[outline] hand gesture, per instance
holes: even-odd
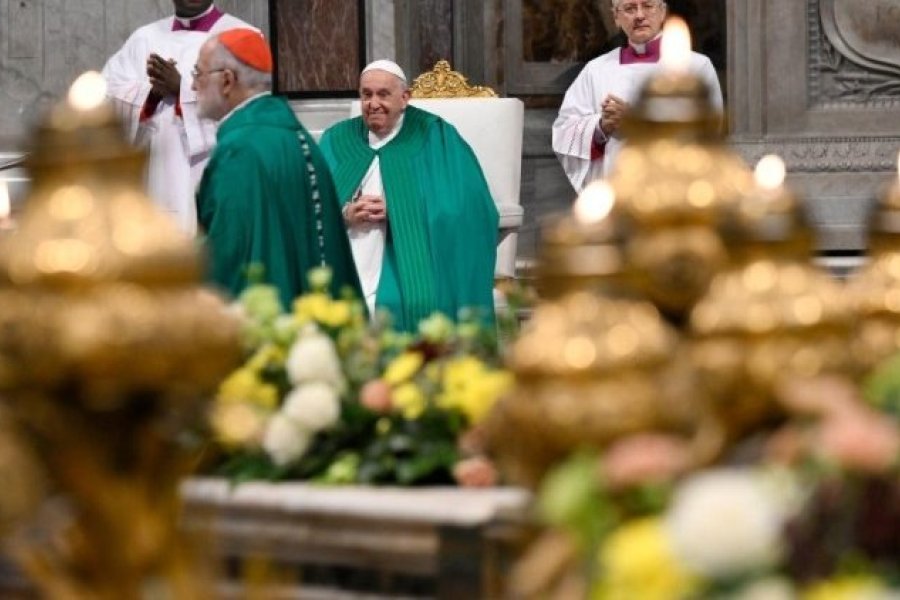
[[[152,87],[152,93],[161,97],[176,96],[180,94],[181,82],[181,76],[175,65],[177,65],[173,59],[166,60],[154,53],[148,57],[146,65],[146,71]]]
[[[385,201],[382,197],[374,195],[360,195],[356,200],[346,205],[344,209],[344,218],[348,225],[353,227],[365,224],[383,222],[386,218],[387,214]]]
[[[600,126],[605,135],[611,136],[617,132],[623,120],[629,109],[629,104],[619,97],[611,94],[605,98],[601,104],[601,117]]]

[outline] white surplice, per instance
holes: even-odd
[[[606,140],[604,157],[591,161],[591,152],[594,136],[601,118],[601,104],[608,95],[614,94],[633,106],[643,85],[650,76],[661,68],[660,63],[646,63],[620,64],[620,47],[590,61],[568,89],[552,129],[552,147],[575,190],[580,192],[590,181],[610,175],[616,157],[625,142],[622,138],[615,134]],[[721,89],[714,67],[706,56],[693,51],[689,69],[710,87],[710,99],[714,107],[721,111],[723,104]]]
[[[254,27],[231,15],[223,14],[209,31],[172,31],[174,17],[168,17],[141,27],[132,33],[126,42],[107,62],[102,71],[108,86],[108,94],[126,125],[128,134],[135,144],[148,146],[150,154],[147,176],[147,190],[156,205],[172,216],[186,233],[193,235],[197,227],[195,192],[210,152],[215,143],[215,122],[197,117],[196,93],[192,91],[191,71],[196,63],[200,47],[210,35],[238,27]],[[140,119],[141,110],[151,90],[146,68],[147,59],[152,52],[166,59],[174,59],[181,78],[180,105],[183,117],[177,117],[175,97],[167,97],[161,101],[152,117],[142,123]]]
[[[365,223],[348,228],[348,235],[362,290],[370,315],[375,316],[375,301],[383,263],[387,225],[387,220],[376,223]],[[373,195],[383,197],[387,206],[380,169],[380,159],[376,154],[353,197],[355,199],[362,195]],[[370,147],[377,150],[393,140],[401,130],[403,122],[402,114],[392,131],[382,139],[369,131],[368,138]]]

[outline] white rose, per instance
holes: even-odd
[[[676,555],[688,567],[700,574],[713,577],[734,575],[772,564],[778,558],[785,511],[774,499],[752,471],[733,469],[721,469],[698,474],[686,481],[677,491],[667,517],[667,525]]]
[[[320,381],[330,383],[337,389],[343,389],[344,379],[340,361],[333,341],[327,336],[315,330],[302,333],[291,348],[286,362],[286,366],[291,382],[296,385],[311,381]]]
[[[789,580],[783,578],[771,577],[752,582],[745,586],[735,593],[731,600],[796,600],[798,596],[793,586]]]
[[[317,432],[330,426],[337,422],[340,414],[340,405],[337,391],[329,384],[321,382],[311,382],[299,386],[290,392],[285,399],[282,410],[283,414],[308,431]]]
[[[280,412],[269,419],[263,440],[263,448],[277,465],[282,466],[300,458],[308,448],[311,440],[311,433]]]

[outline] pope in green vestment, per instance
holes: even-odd
[[[369,143],[369,130],[363,116],[343,121],[326,130],[319,144],[333,174],[339,201],[342,205],[352,202],[374,159],[378,157],[387,215],[384,255],[375,300],[376,307],[389,310],[398,329],[414,330],[419,322],[437,310],[455,319],[463,308],[474,308],[485,322],[493,323],[493,284],[499,216],[480,166],[472,150],[452,125],[432,113],[406,105],[395,137],[376,150]]]
[[[248,285],[248,268],[258,265],[263,269],[263,280],[276,286],[283,304],[289,309],[294,298],[308,290],[307,272],[313,268],[327,264],[332,270],[332,294],[339,294],[347,285],[359,296],[359,284],[329,169],[312,137],[297,119],[286,100],[263,93],[238,107],[221,124],[217,133],[217,145],[204,172],[197,194],[198,221],[206,235],[210,259],[208,275],[211,281],[235,296]]]

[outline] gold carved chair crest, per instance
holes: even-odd
[[[431,71],[427,71],[416,77],[410,88],[411,96],[418,99],[435,98],[494,98],[498,97],[497,93],[489,87],[483,86],[473,86],[469,84],[467,78],[460,73],[451,69],[449,62],[445,60],[439,60]]]

